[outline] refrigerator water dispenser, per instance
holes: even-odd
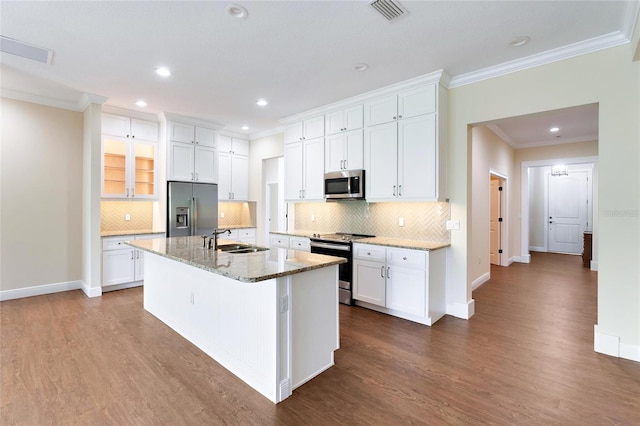
[[[176,224],[176,228],[188,228],[189,226],[189,208],[185,207],[176,207],[176,213],[175,211],[176,218],[175,222]]]

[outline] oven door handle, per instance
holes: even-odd
[[[338,245],[328,244],[312,241],[311,240],[310,245],[311,247],[315,247],[328,249],[332,250],[347,251],[347,252],[351,251],[350,247],[345,245]]]

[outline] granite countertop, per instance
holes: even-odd
[[[415,240],[380,237],[374,237],[372,238],[366,238],[355,241],[355,243],[377,245],[400,248],[429,251],[430,250],[436,250],[450,246],[450,243],[433,242],[420,240]]]
[[[234,229],[232,230],[239,229],[251,229],[256,228],[256,226],[244,225],[230,225],[226,226],[219,226],[220,229]]]
[[[392,238],[386,237],[373,237],[354,240],[354,243],[359,243],[384,246],[429,251],[449,247],[451,243],[445,243],[429,241]],[[318,232],[298,230],[299,231],[287,232],[269,232],[272,234],[284,235],[285,236],[311,237]]]
[[[299,231],[292,231],[294,232],[288,231],[289,232],[281,231],[270,231],[270,234],[275,234],[279,235],[288,236],[300,237],[309,238],[313,236],[315,232],[309,231],[297,230]]]
[[[244,282],[256,282],[285,276],[347,262],[344,258],[309,253],[300,251],[274,248],[259,252],[243,254],[236,254],[210,250],[203,247],[203,239],[199,236],[186,237],[162,238],[144,240],[128,241],[127,245],[146,251],[214,273]],[[219,239],[218,244],[226,244],[235,243],[234,241]]]
[[[165,231],[150,230],[148,229],[146,230],[140,230],[118,231],[101,231],[101,237],[126,236],[132,235],[149,234],[165,234]]]

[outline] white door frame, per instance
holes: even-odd
[[[522,161],[521,166],[521,251],[519,256],[514,258],[514,261],[525,263],[530,263],[531,257],[529,250],[529,225],[530,221],[529,212],[529,167],[535,167],[552,166],[556,164],[564,164],[568,165],[583,164],[592,164],[593,168],[592,179],[592,211],[593,249],[591,266],[591,270],[597,271],[598,248],[597,250],[598,234],[598,197],[597,193],[598,183],[598,156],[589,156],[585,157],[564,158],[530,161]]]
[[[503,189],[500,193],[500,215],[503,219],[500,228],[500,246],[502,250],[502,253],[500,257],[500,266],[509,266],[511,262],[509,256],[509,249],[508,244],[509,240],[508,236],[509,232],[508,195],[508,177],[506,174],[491,168],[489,171],[490,174],[489,179],[493,176],[497,177],[500,181]]]

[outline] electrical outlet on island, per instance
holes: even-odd
[[[126,213],[125,216],[125,221],[130,221],[131,219],[131,215],[128,213]]]

